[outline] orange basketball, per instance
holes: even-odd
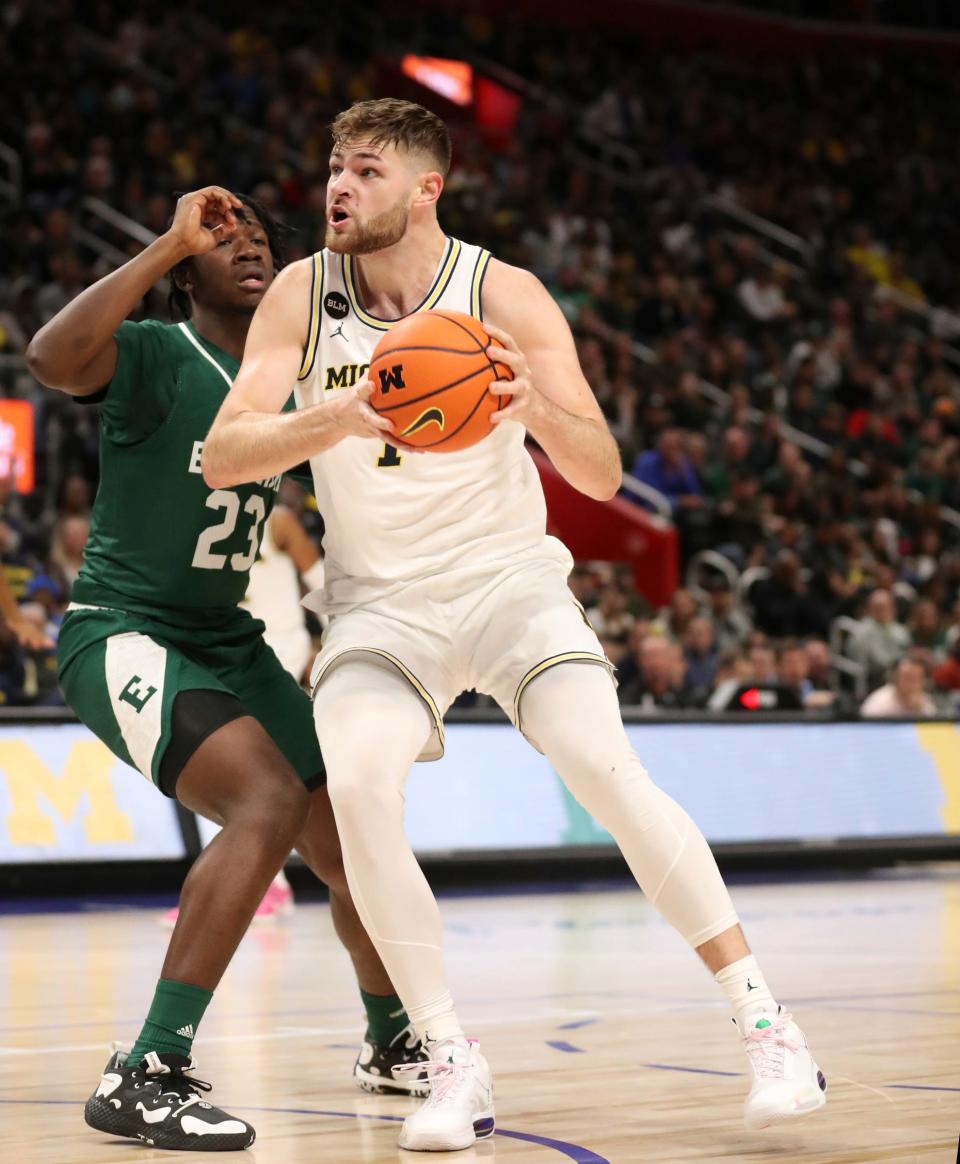
[[[437,452],[449,452],[469,448],[491,432],[490,415],[501,406],[501,397],[488,391],[490,382],[512,379],[512,370],[488,357],[487,350],[493,342],[476,318],[455,311],[432,310],[415,313],[392,326],[373,352],[368,374],[374,385],[370,403],[376,411],[392,420],[400,444]],[[503,397],[504,407],[510,398]]]

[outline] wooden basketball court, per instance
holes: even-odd
[[[953,1162],[960,1120],[960,869],[943,867],[855,880],[739,886],[734,897],[771,987],[800,1020],[830,1084],[824,1111],[778,1130],[747,1134],[740,1119],[747,1067],[723,1000],[704,969],[636,891],[445,897],[449,966],[461,1016],[481,1042],[496,1074],[498,1130],[492,1140],[465,1152],[422,1156],[397,1149],[398,1122],[416,1101],[367,1096],[352,1086],[351,1069],[362,1030],[362,1011],[325,905],[301,905],[288,921],[250,932],[212,1005],[195,1048],[201,1076],[216,1083],[212,1099],[256,1125],[258,1140],[242,1159],[261,1164],[368,1164],[423,1159],[531,1164],[713,1161],[787,1164]],[[153,910],[91,908],[82,912],[0,916],[0,1152],[6,1164],[98,1164],[211,1156],[160,1152],[92,1132],[82,1122],[82,1104],[96,1083],[113,1038],[133,1040],[149,1000],[167,938]]]

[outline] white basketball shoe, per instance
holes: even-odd
[[[495,1121],[491,1072],[476,1040],[451,1039],[428,1045],[428,1061],[395,1069],[395,1074],[413,1069],[426,1071],[430,1085],[429,1097],[417,1111],[405,1119],[399,1139],[399,1147],[412,1151],[452,1151],[466,1148],[494,1133]]]
[[[826,1080],[813,1058],[803,1033],[789,1014],[779,1011],[775,1018],[765,1015],[754,1016],[750,1021],[754,1024],[743,1035],[744,1046],[753,1072],[753,1084],[744,1106],[744,1119],[748,1128],[762,1129],[777,1121],[797,1117],[818,1109],[826,1103]]]

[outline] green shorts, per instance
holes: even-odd
[[[310,700],[262,639],[263,624],[239,608],[201,630],[174,626],[158,619],[101,607],[68,610],[59,633],[58,660],[60,683],[67,702],[83,722],[119,757],[157,784],[161,761],[170,742],[173,703],[178,693],[190,690],[215,690],[235,696],[249,715],[258,720],[308,788],[324,782],[323,763],[315,731]]]

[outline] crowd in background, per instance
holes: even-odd
[[[708,548],[757,580],[743,588],[719,571],[675,595],[667,611],[651,610],[618,569],[580,566],[572,582],[618,671],[623,702],[662,708],[721,708],[745,684],[774,684],[804,706],[853,711],[864,693],[835,667],[838,649],[862,670],[870,713],[947,711],[960,685],[960,538],[960,472],[960,331],[960,232],[952,202],[958,171],[951,114],[960,81],[950,60],[901,58],[894,69],[873,58],[761,60],[648,48],[619,37],[538,30],[536,53],[522,26],[404,12],[404,47],[494,61],[529,84],[511,140],[495,141],[455,117],[455,163],[441,208],[444,227],[538,273],[574,328],[582,365],[620,443],[626,469],[665,496],[680,531],[683,565]],[[0,138],[23,159],[22,197],[0,219],[0,355],[18,356],[37,327],[136,244],[84,204],[93,197],[158,233],[172,210],[171,194],[213,181],[253,194],[290,224],[293,259],[322,245],[328,123],[346,103],[383,92],[390,74],[377,55],[396,43],[395,18],[370,6],[365,15],[280,18],[258,31],[152,3],[36,6],[14,1],[0,24],[0,58],[10,97],[0,109]],[[16,595],[54,632],[79,564],[97,475],[96,416],[33,384],[18,359],[0,360],[0,390],[36,402],[40,484],[32,496],[3,495],[0,556]],[[0,644],[0,701],[41,704],[59,699],[51,655],[32,661],[10,641]],[[803,252],[773,247],[704,200],[715,194],[797,233]],[[144,314],[166,317],[159,290],[144,302]],[[839,647],[835,620],[850,619]]]

